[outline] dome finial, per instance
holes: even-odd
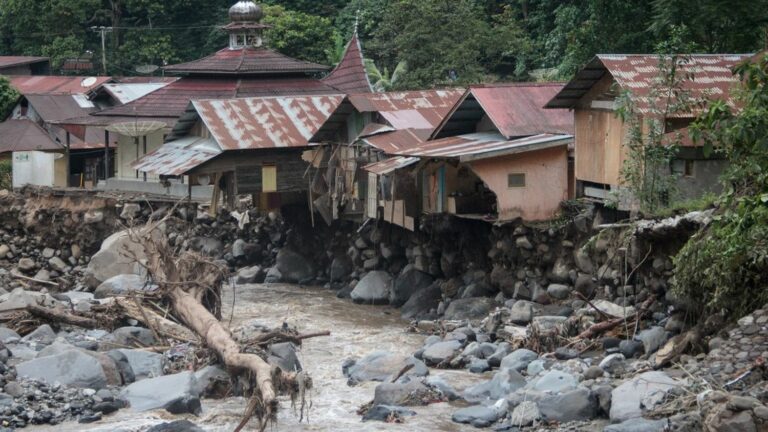
[[[259,22],[263,16],[263,11],[261,7],[252,1],[248,0],[240,0],[229,9],[229,17],[232,22]]]

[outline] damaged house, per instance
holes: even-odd
[[[572,142],[572,121],[568,112],[543,110],[543,105],[560,90],[561,84],[545,83],[476,86],[468,89],[434,131],[425,137],[415,129],[406,129],[363,137],[362,141],[391,157],[367,165],[369,190],[376,191],[376,198],[369,194],[368,216],[381,218],[411,230],[418,226],[417,220],[422,215],[449,213],[460,217],[493,221],[506,221],[519,218],[531,221],[551,219],[557,212],[561,202],[569,197],[569,146]]]
[[[597,56],[590,62],[546,104],[547,108],[561,109],[566,108],[573,110],[575,126],[575,187],[577,196],[601,200],[619,198],[622,187],[622,168],[627,158],[625,142],[628,128],[617,114],[619,99],[623,94],[628,96],[641,116],[656,115],[665,105],[656,88],[664,72],[660,62],[668,60],[657,55],[627,55],[610,54]],[[679,141],[679,150],[668,171],[677,176],[677,190],[680,200],[695,198],[709,192],[717,192],[720,188],[719,177],[727,162],[716,154],[706,158],[702,147],[691,140],[687,128],[710,100],[721,99],[732,105],[731,90],[739,83],[732,71],[735,66],[748,59],[750,55],[694,54],[681,56],[676,60],[677,74],[680,82],[678,91],[686,93],[695,103],[690,109],[671,111],[663,120],[664,145]],[[632,200],[621,199],[618,207],[622,210],[630,210]]]

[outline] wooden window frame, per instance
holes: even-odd
[[[512,173],[508,173],[507,178],[507,189],[514,189],[523,188],[527,187],[527,178],[526,173],[522,172],[514,172]],[[518,176],[522,176],[522,184],[513,184],[512,179]]]

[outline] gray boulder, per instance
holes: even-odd
[[[296,352],[296,347],[293,343],[287,342],[282,343],[278,343],[270,345],[268,352],[268,360],[270,364],[274,364],[281,368],[284,372],[297,372],[302,371],[302,367]]]
[[[282,276],[281,272],[276,268],[278,267],[273,267],[269,269],[268,269],[267,273],[265,277],[264,283],[270,284],[271,283],[278,283],[282,281]]]
[[[514,324],[522,325],[526,325],[530,323],[533,318],[534,314],[534,308],[531,302],[523,300],[518,300],[511,306],[510,311],[509,320]]]
[[[487,406],[477,405],[463,408],[455,412],[452,417],[452,420],[457,423],[461,423],[470,424],[475,427],[488,427],[503,417],[506,412],[506,402],[502,400],[492,406]]]
[[[118,349],[119,352],[124,355],[134,375],[134,379],[137,381],[144,379],[157,377],[163,375],[163,358],[162,354],[139,350],[123,349]]]
[[[162,423],[151,427],[145,432],[205,432],[203,429],[197,426],[189,420],[177,420],[177,421]]]
[[[414,364],[413,368],[406,372],[405,376],[426,376],[429,372],[427,367],[422,361],[410,356],[400,355],[382,351],[378,351],[370,354],[359,360],[346,360],[341,369],[351,384],[367,381],[385,381],[401,371],[407,364]]]
[[[641,341],[643,344],[646,355],[649,355],[657,351],[667,340],[667,333],[665,329],[659,326],[655,326],[638,333],[635,337],[635,339]]]
[[[613,390],[611,398],[612,402],[610,410],[610,418],[612,422],[616,423],[635,418],[642,417],[643,409],[652,409],[665,398],[666,394],[679,385],[676,381],[663,372],[657,371],[650,371],[637,376],[621,384]]]
[[[527,349],[522,348],[516,350],[504,357],[501,361],[500,367],[504,369],[511,369],[519,372],[527,368],[528,364],[537,359],[539,354]]]
[[[425,401],[429,399],[432,393],[428,387],[418,380],[413,380],[406,383],[382,383],[377,386],[374,393],[373,405],[419,406]]]
[[[493,299],[485,297],[476,297],[472,298],[456,299],[451,302],[446,309],[444,315],[444,319],[449,320],[472,320],[485,318],[496,304]]]
[[[163,408],[177,401],[192,397],[197,397],[196,388],[197,390],[196,379],[194,373],[187,371],[176,374],[162,376],[136,382],[124,388],[121,393],[121,397],[128,401],[132,409],[136,411],[144,411]]]
[[[392,283],[392,278],[387,272],[381,271],[372,271],[365,275],[356,285],[350,295],[353,301],[357,303],[372,304],[385,304],[389,301],[390,295],[390,290]]]
[[[46,324],[40,326],[32,332],[25,336],[21,339],[23,342],[30,343],[32,342],[43,345],[48,345],[52,343],[56,338],[56,334],[50,326]]]
[[[401,407],[389,405],[373,405],[362,418],[363,421],[392,421],[392,419],[400,419],[404,417],[414,416],[417,414],[415,411]]]
[[[101,283],[96,289],[93,294],[96,299],[100,299],[117,296],[125,296],[134,292],[153,291],[157,289],[157,285],[148,284],[145,277],[134,274],[120,274],[112,277]]]
[[[16,366],[17,375],[47,382],[51,384],[58,383],[69,386],[75,387],[96,389],[107,388],[108,380],[99,360],[79,350],[69,350],[60,354],[38,358],[21,363]]]
[[[313,279],[315,275],[315,271],[313,263],[308,259],[297,252],[288,247],[284,247],[279,252],[276,259],[276,268],[280,271],[283,281],[295,283],[304,282]]]
[[[579,388],[560,394],[552,395],[548,395],[538,398],[537,403],[543,419],[548,421],[565,422],[590,420],[597,416],[598,408],[597,398],[591,394],[590,390],[585,388]]]
[[[603,432],[664,432],[670,429],[667,428],[669,422],[665,419],[652,420],[641,418],[635,418],[633,419],[627,420],[619,424],[610,425],[603,429]]]
[[[570,295],[570,289],[567,285],[559,284],[550,284],[547,289],[549,296],[555,299],[562,300],[568,298]]]
[[[146,256],[142,245],[134,241],[130,238],[128,230],[124,230],[116,233],[110,236],[102,242],[101,248],[90,260],[86,272],[87,276],[86,281],[91,288],[95,288],[103,282],[115,276],[122,274],[136,274],[142,276],[146,276],[146,271],[136,260],[145,260]],[[156,235],[162,235],[160,232]]]
[[[403,319],[411,319],[418,318],[428,313],[432,310],[436,310],[442,297],[442,293],[438,284],[432,284],[429,286],[421,289],[410,296],[410,297],[400,309]]]
[[[218,239],[214,238],[206,237],[194,237],[189,241],[189,245],[195,250],[205,255],[212,257],[220,257],[224,249],[224,245],[222,241]]]
[[[452,359],[462,351],[462,343],[457,340],[447,340],[430,345],[423,352],[422,357],[427,365],[434,366],[441,364]]]
[[[531,401],[524,401],[517,405],[512,412],[510,422],[513,427],[522,427],[529,426],[541,419],[541,413],[535,402]]]
[[[537,379],[532,386],[534,390],[545,393],[561,393],[576,389],[578,385],[578,379],[572,375],[558,370],[550,370]]]
[[[195,386],[193,392],[201,397],[210,397],[219,398],[225,396],[230,390],[230,376],[220,365],[209,365],[195,372]]]
[[[128,326],[119,328],[102,338],[99,344],[99,349],[103,351],[140,346],[153,346],[156,342],[153,334],[151,330],[145,328]]]
[[[428,274],[412,268],[407,268],[394,280],[390,294],[390,304],[395,307],[399,307],[406,303],[413,294],[430,286],[434,281],[433,277]]]
[[[246,267],[241,269],[237,272],[236,281],[237,284],[244,284],[261,283],[265,280],[266,275],[263,269],[259,266],[254,266],[250,267]]]
[[[5,343],[9,340],[11,340],[20,339],[20,335],[14,331],[5,327],[0,327],[0,343]]]
[[[3,312],[16,309],[22,309],[30,305],[34,304],[51,307],[57,303],[50,295],[38,292],[30,291],[26,291],[22,288],[17,288],[10,292],[0,295],[0,312]]]
[[[507,369],[500,369],[491,380],[468,387],[464,392],[464,398],[470,402],[482,402],[495,401],[502,398],[526,385],[526,380],[519,372]]]
[[[351,260],[348,256],[344,254],[340,254],[334,258],[331,264],[330,273],[331,282],[341,282],[353,272],[354,266]]]

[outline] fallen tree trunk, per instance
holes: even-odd
[[[636,320],[640,319],[647,312],[651,305],[655,302],[655,298],[651,296],[644,302],[638,310],[635,316],[620,318],[615,318],[594,324],[585,330],[576,337],[577,340],[590,339],[596,336],[627,322],[631,319]]]
[[[103,323],[95,319],[72,314],[51,308],[34,305],[28,305],[26,309],[31,315],[48,321],[67,324],[88,329],[95,329],[103,327]]]
[[[197,334],[189,329],[163,317],[149,309],[138,305],[131,298],[115,298],[115,303],[120,309],[120,313],[124,316],[134,319],[142,323],[155,332],[162,336],[180,341],[189,342],[193,342],[198,340]]]

